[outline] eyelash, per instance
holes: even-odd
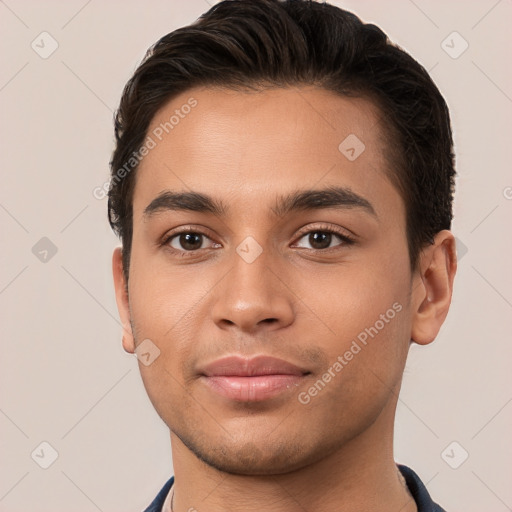
[[[311,228],[299,233],[297,240],[299,240],[308,234],[320,232],[323,233],[328,233],[336,236],[342,241],[339,245],[325,249],[307,249],[311,251],[327,252],[343,246],[350,246],[355,244],[356,240],[354,236],[347,234],[347,232],[327,225],[321,225],[312,229]]]
[[[301,239],[308,234],[321,232],[336,235],[342,242],[336,246],[323,249],[307,249],[308,251],[329,252],[343,246],[350,246],[356,243],[355,238],[344,231],[325,225],[322,225],[298,234],[297,240]],[[190,233],[200,235],[211,239],[205,232],[200,229],[192,227],[185,227],[165,237],[162,241],[160,245],[175,254],[181,257],[185,257],[191,254],[197,253],[200,249],[186,251],[173,248],[169,244],[171,240],[183,234]]]

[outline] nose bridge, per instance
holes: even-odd
[[[212,312],[214,322],[222,328],[232,324],[242,330],[249,331],[260,329],[279,328],[290,324],[293,320],[293,310],[292,295],[277,276],[280,266],[275,255],[270,249],[264,249],[253,237],[247,237],[236,248],[231,255],[229,263],[231,270],[216,291]]]

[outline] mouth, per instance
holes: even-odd
[[[228,399],[241,402],[259,402],[269,399],[292,389],[296,389],[310,372],[300,368],[287,361],[267,356],[259,356],[248,359],[240,356],[229,356],[215,361],[204,367],[200,372],[200,378],[211,391]]]

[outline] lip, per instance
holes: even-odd
[[[212,391],[234,401],[255,402],[266,400],[285,392],[300,385],[300,383],[309,372],[304,370],[293,364],[284,360],[268,356],[257,356],[249,359],[239,356],[229,356],[217,360],[207,365],[200,370],[201,379]]]

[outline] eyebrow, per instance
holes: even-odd
[[[350,188],[340,187],[328,187],[330,188],[315,190],[299,190],[288,194],[284,196],[279,197],[275,205],[272,209],[273,213],[278,216],[283,216],[296,211],[301,211],[332,208],[335,209],[346,209],[357,208],[367,212],[376,217],[376,213],[372,205],[368,200],[352,191]]]
[[[276,216],[284,216],[293,212],[323,209],[348,209],[357,208],[377,217],[375,210],[368,200],[354,192],[350,188],[340,187],[331,187],[324,189],[298,190],[279,197],[271,210]],[[199,192],[176,192],[165,189],[144,208],[143,217],[147,221],[151,216],[164,211],[190,211],[213,214],[217,216],[225,216],[229,210],[228,206],[221,201]]]
[[[161,193],[149,203],[144,210],[143,214],[144,220],[158,213],[169,210],[176,211],[192,211],[204,213],[211,213],[218,216],[224,216],[228,209],[222,202],[202,193],[194,192],[175,192],[168,190]]]

